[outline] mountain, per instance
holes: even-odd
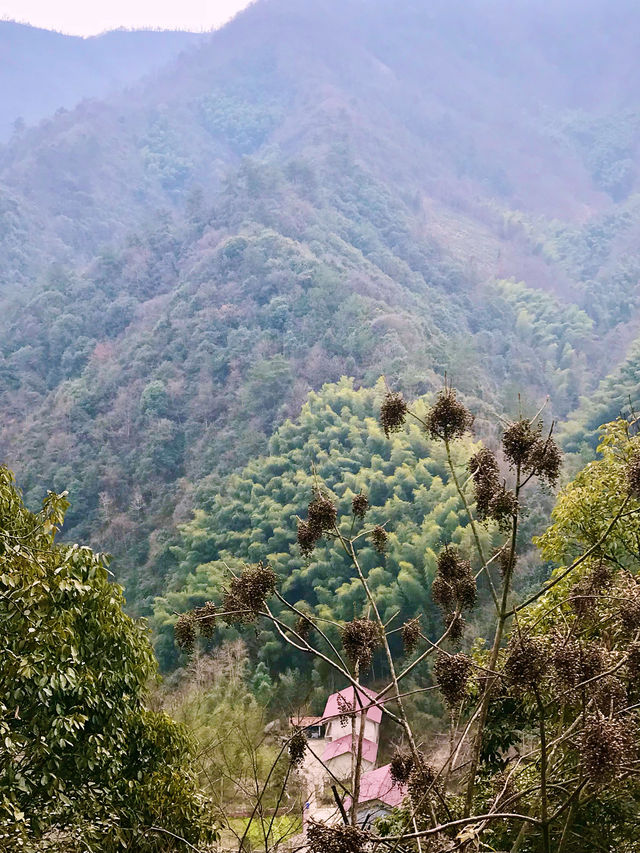
[[[412,396],[435,391],[446,373],[479,414],[479,431],[489,436],[488,411],[514,412],[518,395],[533,410],[549,394],[549,416],[571,417],[572,452],[593,452],[593,413],[584,406],[594,390],[610,409],[621,394],[639,395],[624,361],[632,359],[640,320],[640,195],[638,191],[640,100],[634,84],[639,13],[634,2],[568,1],[552,8],[538,0],[433,2],[260,0],[218,32],[129,90],[81,104],[15,136],[0,152],[0,392],[4,412],[0,448],[33,505],[48,487],[71,490],[66,534],[111,550],[132,606],[145,611],[171,571],[173,532],[237,471],[265,451],[277,426],[298,413],[309,391],[348,374],[360,385],[373,386],[380,375]]]
[[[3,94],[0,110],[0,141],[7,142],[14,127],[19,130],[23,123],[34,124],[57,111],[71,109],[85,98],[101,98],[113,91],[132,84],[141,77],[158,69],[182,51],[197,44],[203,36],[188,32],[119,30],[88,38],[70,36],[10,21],[0,21],[0,84]]]

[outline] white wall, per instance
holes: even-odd
[[[352,732],[351,724],[353,722],[349,718],[345,725],[341,725],[340,718],[334,718],[328,722],[325,738],[329,741],[336,740]],[[379,736],[379,723],[372,721],[369,717],[365,719],[364,738],[377,744]],[[356,726],[356,730],[359,735],[361,717],[359,717]]]
[[[343,780],[348,779],[351,774],[351,753],[346,753],[326,762],[327,767],[338,779]],[[367,772],[375,767],[373,764],[363,759],[362,764],[363,772]]]

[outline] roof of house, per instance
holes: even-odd
[[[352,734],[348,734],[327,744],[321,758],[324,763],[343,754],[351,753],[353,741]],[[363,737],[362,756],[365,761],[375,764],[378,748],[378,744]]]
[[[329,696],[323,714],[323,719],[328,719],[340,716],[342,713],[338,701],[338,697],[342,697],[343,701],[352,708],[354,708],[354,686],[349,686]],[[377,698],[377,694],[373,691],[364,687],[358,687],[358,698],[355,704],[356,709],[361,708],[360,701],[363,707]],[[366,717],[374,722],[380,723],[382,717],[382,713],[380,705],[369,704]]]
[[[406,785],[398,785],[393,782],[390,771],[390,763],[379,768],[364,773],[361,778],[359,804],[375,801],[379,801],[391,807],[395,807],[401,803],[407,791]],[[346,810],[350,807],[351,799],[347,798],[345,805]]]
[[[300,717],[290,717],[289,720],[290,725],[302,728],[306,728],[312,726],[318,726],[323,724],[323,717],[313,716],[302,716]]]

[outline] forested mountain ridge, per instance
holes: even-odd
[[[610,206],[610,193],[624,197],[633,187],[638,131],[633,90],[625,81],[632,5],[623,3],[610,11],[600,2],[541,13],[537,3],[524,4],[515,16],[506,4],[404,4],[326,2],[302,4],[263,0],[211,37],[201,49],[181,58],[145,85],[102,103],[86,104],[15,141],[4,151],[2,177],[8,188],[47,213],[42,225],[52,238],[51,248],[85,252],[126,232],[135,218],[146,219],[153,205],[172,205],[195,185],[214,191],[227,171],[242,155],[316,152],[337,136],[352,144],[357,156],[395,191],[437,203],[433,217],[440,217],[440,207],[461,209],[477,228],[488,215],[477,210],[497,198],[498,206],[580,223]],[[579,60],[592,49],[598,74],[591,74]],[[604,15],[608,39],[616,41],[615,54],[599,30]],[[577,56],[563,50],[568,42]]]
[[[157,70],[181,51],[198,42],[203,37],[196,33],[163,31],[114,31],[88,38],[66,35],[11,21],[0,20],[0,84],[3,94],[0,110],[0,140],[7,141],[13,128],[20,133],[26,124],[31,125],[61,109],[71,109],[84,98],[101,98],[118,88],[135,83],[143,75]]]
[[[632,3],[568,3],[554,10],[540,3],[416,3],[261,0],[202,45],[127,93],[84,104],[16,137],[0,152],[0,212],[3,219],[0,390],[5,415],[0,446],[34,504],[46,487],[69,488],[72,502],[65,531],[114,551],[131,602],[146,608],[172,568],[165,541],[198,501],[196,483],[205,491],[267,448],[268,437],[285,418],[296,415],[309,390],[347,374],[369,386],[381,375],[413,396],[439,388],[445,370],[476,408],[509,409],[519,392],[535,401],[549,393],[551,414],[566,416],[624,358],[637,333],[640,215],[637,175],[640,104],[629,78],[637,11]],[[586,431],[570,449],[580,450]]]

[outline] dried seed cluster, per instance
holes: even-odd
[[[451,656],[441,651],[435,660],[434,671],[437,684],[448,706],[453,709],[458,708],[465,698],[472,667],[471,659],[462,652]]]
[[[538,686],[547,669],[548,663],[548,654],[545,642],[540,637],[522,637],[514,634],[508,646],[504,669],[505,674],[515,689],[522,690],[528,690]]]
[[[342,727],[348,724],[350,718],[354,716],[354,709],[355,697],[354,699],[354,703],[349,702],[343,695],[339,693],[337,698],[337,702],[339,711],[339,719]]]
[[[393,433],[397,432],[402,429],[405,423],[408,410],[407,405],[400,393],[388,392],[383,401],[380,412],[380,422],[387,438]]]
[[[394,785],[401,786],[408,782],[413,766],[413,756],[409,751],[396,748],[392,756],[390,763],[390,774]]]
[[[553,650],[552,659],[554,680],[559,692],[563,694],[566,699],[573,701],[579,697],[579,691],[575,694],[574,689],[598,675],[605,669],[606,654],[604,648],[595,642],[587,643],[574,639],[557,637],[552,646]]]
[[[207,638],[211,638],[215,630],[217,612],[217,608],[213,602],[209,601],[202,606],[194,608],[193,615],[197,624],[200,633]]]
[[[610,675],[599,679],[591,684],[590,686],[596,707],[604,714],[608,716],[620,711],[626,707],[628,703],[628,697],[626,687],[622,680],[614,675]]]
[[[337,825],[331,826],[321,823],[311,822],[307,830],[307,840],[311,853],[364,853],[366,836],[359,828],[345,825]]]
[[[311,527],[323,532],[332,530],[337,519],[337,509],[331,500],[325,495],[318,492],[308,506],[308,522]]]
[[[440,789],[437,774],[433,767],[421,756],[419,761],[413,762],[408,779],[408,788],[412,804],[415,811],[419,816],[424,816],[428,815],[430,811],[429,806],[431,795],[435,792],[436,788]]]
[[[277,576],[271,567],[260,562],[256,565],[246,567],[242,574],[233,578],[224,598],[223,606],[226,613],[225,619],[231,623],[250,623],[255,621],[259,613],[263,609],[266,599],[272,595],[276,588]]]
[[[503,547],[498,552],[497,557],[497,561],[502,577],[504,578],[509,570],[513,571],[513,569],[517,560],[517,556],[513,558],[513,563],[512,560],[512,552],[510,547]]]
[[[445,619],[445,627],[448,631],[448,637],[454,644],[458,643],[462,640],[466,626],[466,620],[459,613],[449,613]]]
[[[505,456],[511,465],[520,469],[522,473],[533,474],[551,486],[556,484],[559,474],[562,460],[561,453],[550,434],[546,439],[542,437],[542,424],[539,420],[533,424],[525,417],[508,426],[503,435],[502,444]]]
[[[461,558],[458,549],[453,546],[447,545],[439,554],[437,560],[437,572],[433,582],[431,591],[433,600],[439,605],[443,612],[444,620],[448,624],[456,620],[456,625],[450,634],[454,640],[453,633],[459,633],[464,627],[464,621],[455,619],[456,610],[469,610],[474,606],[477,592],[476,582],[472,572],[470,562]]]
[[[490,450],[484,448],[469,459],[468,469],[473,479],[477,514],[480,520],[486,520],[490,515],[490,505],[493,498],[500,488],[499,466],[496,457]]]
[[[194,645],[196,637],[196,631],[195,622],[192,613],[188,612],[179,616],[174,627],[174,633],[176,642],[179,647],[186,651],[190,651]]]
[[[375,549],[378,553],[383,554],[386,550],[388,539],[388,533],[383,527],[378,525],[371,530],[371,539]]]
[[[570,603],[574,612],[578,618],[587,618],[591,616],[595,616],[600,594],[603,590],[611,584],[612,578],[611,569],[602,561],[595,565],[582,579],[573,586],[570,595]]]
[[[324,533],[332,530],[337,520],[337,509],[333,502],[325,495],[318,491],[308,505],[308,513],[306,521],[299,520],[297,530],[297,540],[303,556],[308,556],[312,553],[318,541]]]
[[[363,519],[369,509],[369,503],[367,495],[361,492],[353,497],[352,502],[352,513],[356,518]]]
[[[302,616],[299,616],[295,623],[294,629],[296,633],[303,639],[308,639],[311,631],[312,626],[310,622]]]
[[[297,769],[301,767],[303,763],[307,747],[307,740],[304,731],[297,726],[289,741],[288,746],[288,751],[290,762],[293,768]]]
[[[366,672],[370,667],[375,650],[381,645],[380,627],[374,620],[364,619],[355,619],[344,626],[341,635],[344,652],[354,667],[358,663],[360,672]]]
[[[635,633],[640,627],[640,579],[628,572],[624,571],[619,573],[614,591],[614,598],[617,605],[618,615],[622,628],[629,634]]]
[[[457,398],[455,390],[451,388],[446,388],[438,394],[436,401],[427,414],[425,421],[427,431],[431,438],[450,441],[460,438],[472,427],[474,419],[469,411]]]
[[[581,761],[584,773],[594,785],[598,786],[613,780],[620,774],[623,764],[633,760],[634,755],[633,742],[633,732],[628,722],[620,719],[608,719],[599,715],[590,718],[585,725],[580,737],[580,745]]]
[[[318,531],[312,528],[307,522],[299,520],[297,530],[297,540],[303,556],[310,556],[314,549],[321,535],[321,531]]]
[[[494,520],[502,531],[508,531],[511,527],[513,519],[517,514],[519,509],[519,504],[514,491],[507,489],[503,483],[489,501],[488,516]]]
[[[640,642],[637,641],[630,644],[627,650],[627,661],[626,668],[630,679],[634,680],[640,678]]]
[[[409,655],[413,653],[417,647],[420,639],[421,631],[420,617],[415,618],[407,621],[402,625],[401,634],[405,652]]]
[[[626,474],[629,491],[635,498],[640,498],[640,453],[636,453],[630,460],[627,465]]]

